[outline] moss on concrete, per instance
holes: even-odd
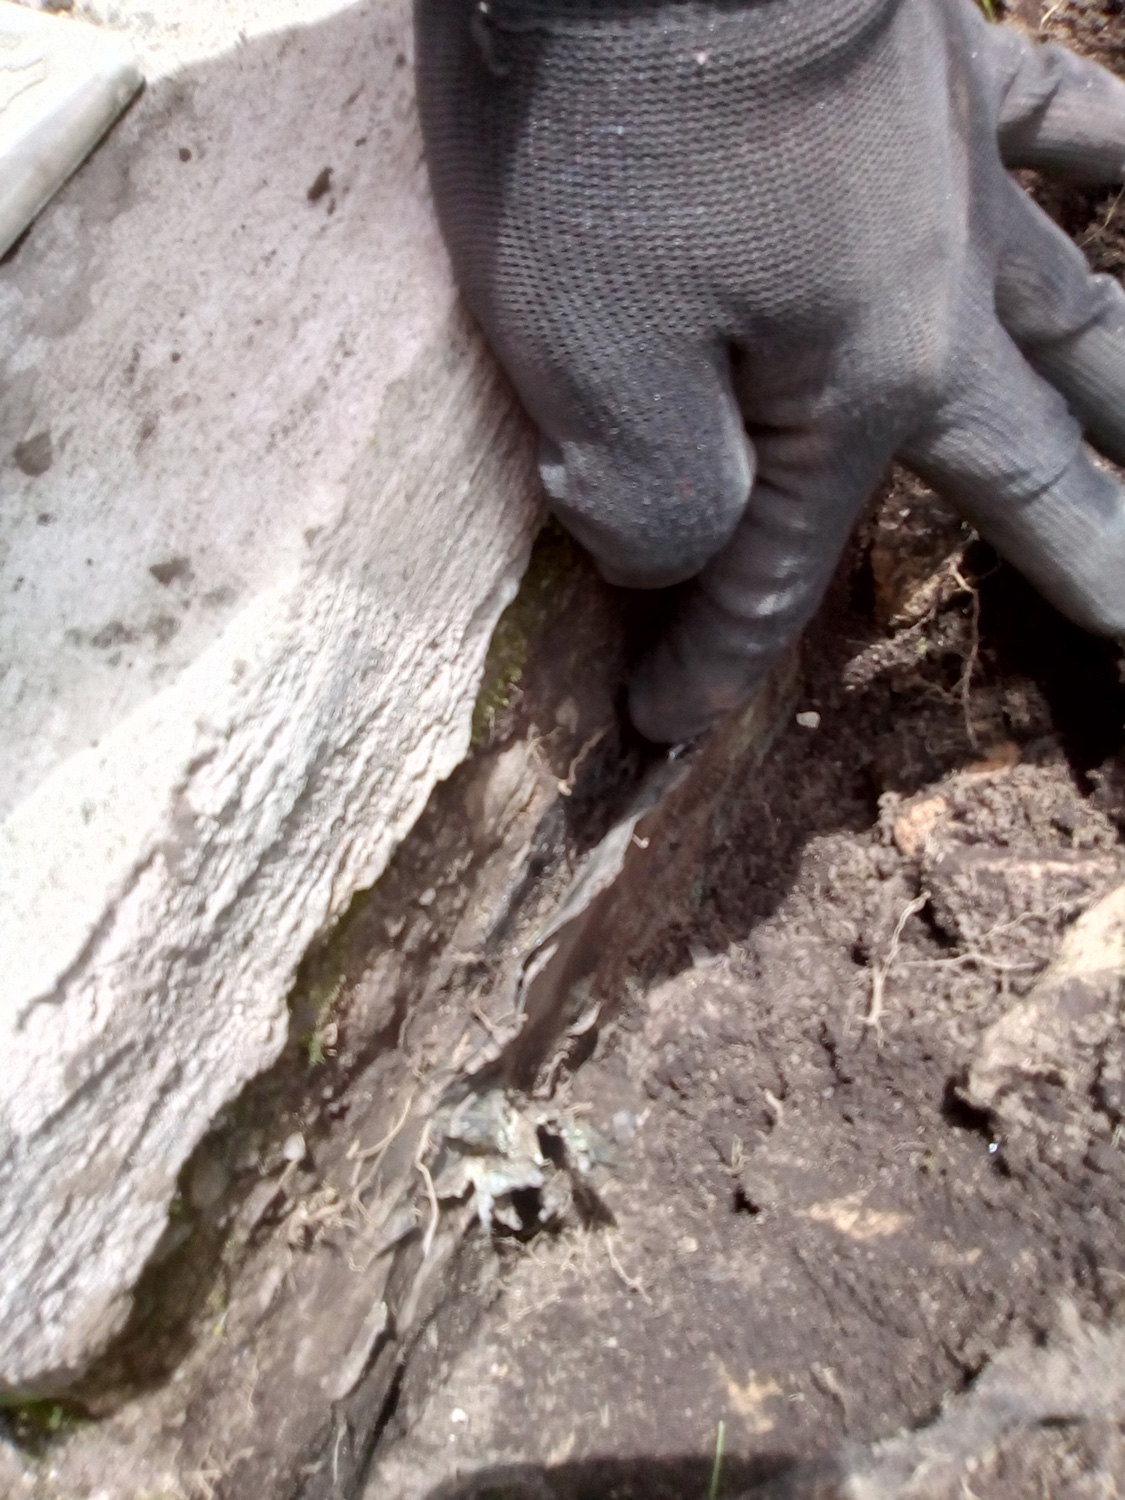
[[[553,519],[547,522],[535,542],[526,574],[515,598],[502,615],[492,637],[473,714],[471,743],[474,749],[494,740],[498,725],[518,697],[519,685],[533,653],[535,641],[550,617],[552,606],[561,592],[562,581],[572,572],[576,558],[576,545]]]

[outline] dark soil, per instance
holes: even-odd
[[[591,1179],[613,1224],[497,1243],[505,1291],[463,1349],[437,1349],[423,1376],[407,1379],[367,1493],[371,1500],[705,1496],[719,1422],[726,1424],[722,1493],[735,1494],[849,1440],[871,1441],[927,1422],[1005,1346],[1045,1339],[1065,1303],[1096,1324],[1125,1312],[1123,1098],[1055,1090],[1059,1134],[1015,1141],[963,1100],[962,1084],[986,1029],[1033,987],[1074,918],[1122,881],[1124,699],[1117,652],[1067,624],[909,477],[898,474],[867,523],[806,646],[799,711],[759,770],[711,798],[704,836],[683,837],[672,819],[650,849],[652,886],[619,921],[583,995],[602,1006],[581,1064],[540,1077],[540,1091],[588,1121],[613,1156]],[[987,1486],[988,1495],[1088,1493],[1064,1484],[1103,1465],[1105,1495],[1125,1481],[1120,1431],[1083,1468],[1078,1438],[1061,1446],[1042,1433],[1006,1456]],[[1102,270],[1125,269],[1125,221],[1116,190],[1066,191],[1030,183]],[[1045,31],[1115,67],[1125,64],[1120,5],[1067,0],[1052,8]],[[1023,5],[1019,18],[1033,27],[1047,6]]]
[[[957,527],[933,522],[935,502],[901,479],[870,525],[808,645],[800,714],[820,714],[816,729],[792,721],[757,774],[710,800],[705,848],[672,818],[651,849],[653,888],[619,926],[588,992],[604,1004],[594,1053],[552,1092],[613,1147],[592,1181],[614,1224],[496,1245],[505,1266],[505,1294],[434,1390],[406,1382],[397,1418],[403,1438],[376,1469],[369,1495],[421,1498],[456,1472],[484,1471],[480,1483],[440,1494],[498,1494],[497,1462],[542,1464],[510,1493],[574,1497],[703,1494],[718,1421],[726,1422],[727,1493],[849,1438],[871,1440],[926,1421],[1006,1344],[1047,1334],[1065,1297],[1093,1321],[1113,1316],[1125,1291],[1124,1160],[1115,1108],[1091,1098],[1065,1101],[1084,1128],[1085,1158],[1047,1160],[999,1142],[957,1091],[985,1030],[1034,984],[1073,918],[1120,882],[1125,867],[1111,791],[1125,712],[1115,653],[1067,626],[979,545],[970,545],[945,603],[918,625],[880,633],[871,618],[896,603],[874,579],[880,552],[907,528],[932,543],[925,578]]]

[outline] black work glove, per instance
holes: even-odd
[[[1035,47],[984,20],[971,0],[415,0],[420,103],[435,198],[460,281],[542,435],[541,471],[555,511],[613,582],[646,589],[686,581],[670,628],[637,671],[629,700],[636,727],[657,742],[688,738],[744,699],[816,609],[861,506],[895,456],[950,498],[965,518],[1067,615],[1094,632],[1125,636],[1125,505],[1117,482],[1090,459],[1078,424],[1107,456],[1125,463],[1125,296],[1111,279],[1090,274],[1081,253],[1009,177],[1005,167],[1034,166],[1093,182],[1125,176],[1125,85],[1055,46]]]

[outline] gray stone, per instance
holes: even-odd
[[[1121,1030],[1123,987],[1125,983],[1125,886],[1119,886],[1078,919],[1065,935],[1056,958],[1026,997],[985,1031],[969,1071],[963,1094],[972,1107],[989,1112],[1007,1147],[1036,1150],[1049,1160],[1078,1162],[1090,1150],[1091,1105],[1111,1113],[1113,1105],[1099,1086]],[[1108,1170],[1115,1160],[1095,1149],[1102,1170]]]
[[[287,1034],[286,995],[306,948],[381,871],[436,785],[468,751],[472,705],[493,623],[517,586],[539,511],[527,426],[457,301],[429,202],[413,105],[408,0],[234,0],[221,7],[184,0],[153,13],[146,0],[117,0],[111,14],[136,49],[150,84],[140,102],[40,217],[0,277],[0,588],[4,601],[0,668],[0,1268],[0,1394],[61,1391],[124,1323],[134,1283],[161,1235],[180,1168],[221,1108],[278,1055]]]

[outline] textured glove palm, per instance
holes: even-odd
[[[1098,182],[1125,176],[1125,87],[1099,68],[986,23],[970,0],[415,0],[420,100],[435,198],[460,281],[542,435],[541,471],[555,510],[613,582],[649,589],[684,582],[670,626],[635,674],[629,705],[638,729],[658,742],[685,739],[743,700],[816,609],[861,506],[895,456],[929,481],[1060,609],[1094,632],[1125,636],[1125,503],[1117,483],[1089,458],[1080,429],[1111,458],[1125,462],[1125,296],[1109,278],[1091,276],[1079,251],[1011,180],[1005,167],[1031,165]]]

